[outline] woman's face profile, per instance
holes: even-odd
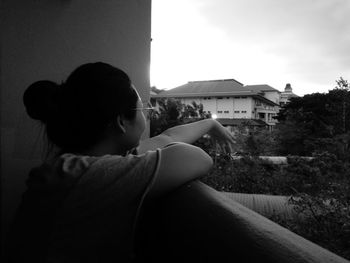
[[[134,119],[130,121],[129,125],[128,134],[127,134],[131,143],[130,148],[138,147],[140,139],[146,127],[146,119],[142,109],[144,108],[144,106],[139,95],[138,96],[138,100],[137,102],[134,110],[136,111],[135,117]],[[135,88],[133,87],[135,90],[137,94],[138,94]]]

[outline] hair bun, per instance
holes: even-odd
[[[38,81],[32,84],[28,87],[24,93],[23,98],[23,102],[26,108],[27,113],[32,119],[39,120],[46,123],[51,116],[54,116],[55,112],[57,109],[57,94],[60,87],[56,83],[46,80]]]

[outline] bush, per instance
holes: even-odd
[[[312,160],[308,160],[297,157],[288,157],[288,165],[276,165],[258,158],[246,156],[239,160],[234,160],[228,155],[219,155],[212,150],[210,153],[215,161],[215,165],[209,174],[200,179],[205,183],[220,191],[262,194],[284,195],[291,196],[290,203],[294,205],[297,213],[308,219],[287,220],[275,216],[271,219],[294,232],[350,260],[350,168],[349,163],[338,159],[336,155],[325,152],[316,154]]]
[[[211,172],[206,176],[200,179],[217,190],[221,191],[236,192],[247,193],[278,194],[278,190],[273,179],[275,174],[279,167],[269,162],[263,161],[255,157],[244,157],[239,160],[232,160],[229,155],[224,156],[220,155],[221,156],[213,157],[215,164]]]
[[[330,198],[329,195],[321,195],[313,196],[306,194],[300,194],[291,198],[289,202],[295,206],[296,211],[300,216],[293,220],[274,216],[270,218],[272,220],[311,241],[316,243],[345,258],[350,259],[350,203],[345,199],[338,199]]]
[[[232,160],[231,156],[218,153],[216,148],[209,138],[202,138],[195,143],[213,157],[215,165],[209,174],[200,179],[204,182],[219,191],[293,196],[289,200],[296,208],[298,214],[305,215],[306,220],[287,220],[275,216],[271,219],[302,236],[350,260],[350,133],[348,128],[340,129],[341,125],[335,121],[333,112],[338,112],[335,116],[340,117],[339,111],[334,111],[340,104],[336,103],[318,103],[334,95],[338,98],[342,98],[337,90],[329,95],[316,94],[303,98],[294,100],[279,113],[280,122],[273,132],[258,129],[252,130],[243,125],[236,134],[236,151],[249,155],[239,160]],[[179,101],[170,99],[159,102],[160,111],[151,116],[151,136],[157,135],[169,127],[200,119],[210,117],[203,114],[203,107],[194,103],[190,106],[181,105]],[[315,159],[309,160],[298,157],[288,157],[288,165],[278,165],[250,156],[267,155],[277,154],[285,155],[292,154],[309,156],[311,153]],[[346,91],[349,99],[350,92]]]

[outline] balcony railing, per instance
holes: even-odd
[[[221,193],[200,182],[196,181],[183,186],[156,203],[146,205],[137,236],[137,257],[139,262],[235,262],[302,263],[327,263],[331,262],[344,263],[348,261],[276,224],[265,217],[242,205]]]

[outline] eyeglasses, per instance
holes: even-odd
[[[147,108],[146,106],[142,107],[135,108],[132,110],[140,110],[144,111],[145,116],[149,119],[150,117],[150,112],[154,110],[154,108],[150,102],[148,102],[147,104]]]
[[[154,108],[149,101],[147,104],[147,107],[141,107],[135,108],[132,110],[154,110]]]

